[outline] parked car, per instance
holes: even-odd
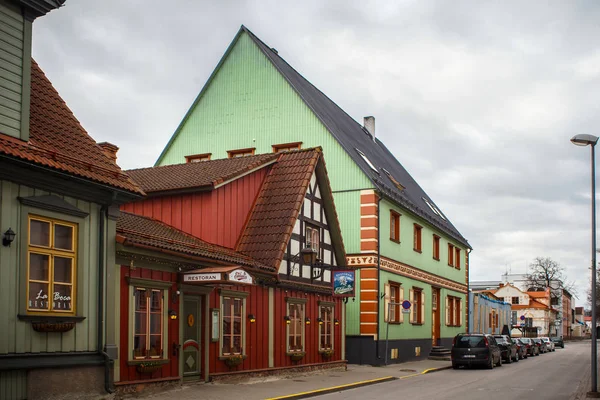
[[[523,359],[527,358],[527,347],[518,339],[511,338],[511,340],[515,345],[517,348],[517,355],[519,360],[523,360]]]
[[[468,366],[481,365],[493,370],[494,366],[502,366],[502,358],[501,351],[493,335],[485,334],[463,333],[455,336],[452,347],[451,354],[452,366],[455,370],[460,366]]]
[[[508,335],[493,335],[500,348],[503,361],[509,364],[513,361],[519,361],[517,353],[517,348]]]
[[[531,339],[529,338],[520,338],[518,339],[526,348],[527,356],[538,356],[539,354],[539,347],[535,345]]]
[[[539,338],[545,343],[547,348],[549,352],[555,351],[555,346],[554,342],[551,341],[549,337],[541,337],[543,338]]]
[[[541,338],[532,338],[532,340],[534,343],[539,349],[539,353],[542,354],[547,352],[548,350],[546,346],[545,342],[542,341]]]
[[[555,347],[560,347],[564,349],[565,345],[562,337],[552,337],[551,339],[552,341],[555,345]]]

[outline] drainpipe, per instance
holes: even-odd
[[[114,391],[111,384],[111,368],[113,361],[107,353],[103,349],[104,319],[104,304],[105,298],[104,289],[104,265],[105,259],[104,254],[106,246],[105,239],[105,220],[107,217],[108,211],[108,207],[104,205],[100,208],[99,217],[99,237],[98,246],[99,250],[98,265],[98,289],[99,293],[98,306],[97,339],[97,346],[98,352],[104,359],[104,370],[105,380],[104,385],[106,393],[113,393]]]
[[[378,193],[377,208],[377,221],[378,225],[377,234],[377,309],[376,330],[377,334],[376,349],[376,355],[377,359],[381,359],[379,348],[380,334],[380,298],[381,300],[379,289],[380,291],[380,269],[381,265],[380,260],[380,204],[382,197],[382,193]]]

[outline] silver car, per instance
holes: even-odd
[[[548,337],[541,337],[540,339],[546,344],[547,350],[548,351],[555,351],[555,343]]]

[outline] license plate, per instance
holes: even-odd
[[[462,357],[467,358],[474,358],[477,356],[473,355],[465,355]]]

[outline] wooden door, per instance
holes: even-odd
[[[201,372],[201,329],[201,304],[199,296],[186,296],[184,302],[184,319],[183,323],[184,327],[183,332],[183,373],[184,377],[189,379],[200,378]]]
[[[441,311],[440,304],[440,288],[432,288],[432,302],[431,300],[432,308],[432,346],[439,346],[440,332],[440,322],[441,320],[440,315]]]

